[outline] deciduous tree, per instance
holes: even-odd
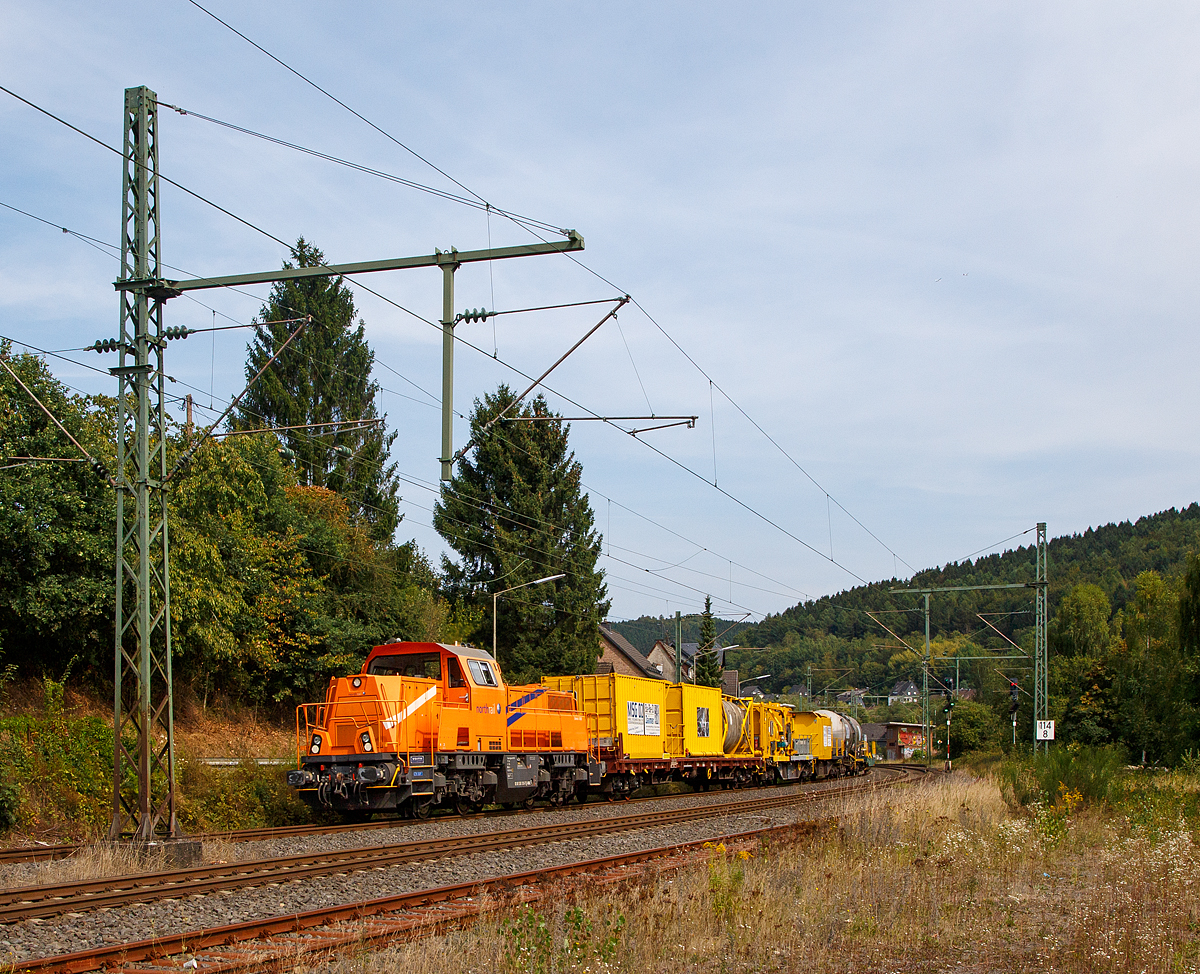
[[[95,672],[111,674],[114,570],[115,503],[112,489],[90,469],[73,445],[4,369],[0,369],[0,484],[0,646],[7,662],[32,675],[60,676],[61,667],[76,655]],[[44,361],[33,355],[20,355],[7,361],[25,384],[92,454],[112,466],[112,400],[74,395],[52,376]],[[0,342],[0,356],[9,357],[10,346]]]

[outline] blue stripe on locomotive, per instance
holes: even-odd
[[[547,688],[542,687],[520,698],[514,703],[508,706],[509,716],[508,715],[506,726],[510,726],[524,715],[524,711],[512,712],[517,708],[521,707],[528,703],[545,692]]]

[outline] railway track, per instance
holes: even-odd
[[[495,907],[537,900],[552,889],[559,895],[566,881],[583,875],[590,887],[628,880],[639,874],[638,866],[653,860],[658,873],[680,869],[706,856],[705,839],[471,882],[388,896],[372,900],[188,932],[46,958],[18,961],[16,969],[31,972],[69,972],[73,974],[103,969],[110,972],[180,971],[185,953],[193,956],[188,965],[205,971],[240,972],[274,969],[305,954],[430,934],[472,922],[479,915],[481,898]],[[913,778],[909,770],[891,769],[900,772],[887,782],[869,780],[802,794],[759,799],[704,809],[679,809],[657,815],[656,825],[683,813],[741,814],[759,808],[799,805],[825,800],[869,788],[893,786]],[[767,838],[793,836],[799,826],[786,824],[727,834],[711,841],[725,842],[733,848]],[[581,825],[611,832],[618,819],[561,825],[558,837],[580,835]],[[545,832],[541,841],[555,841],[545,827],[473,838],[491,839],[531,832]],[[172,895],[188,895],[196,889],[176,884]],[[622,817],[626,820],[652,818],[654,813]],[[372,849],[375,853],[399,851],[399,846]],[[260,876],[258,881],[278,881]]]
[[[746,801],[672,809],[661,809],[592,820],[541,823],[537,826],[473,835],[254,860],[53,885],[31,886],[0,890],[0,924],[115,907],[162,898],[173,898],[296,881],[417,861],[461,856],[699,820],[758,812],[822,801],[860,789],[860,783],[795,794],[754,798]]]
[[[206,833],[190,837],[204,841],[226,841],[235,843],[311,835],[320,835],[414,826],[421,823],[410,819],[389,818],[376,821],[269,827]],[[86,848],[85,844],[60,843],[0,848],[0,866],[23,862],[47,861],[66,858]],[[558,811],[554,806],[540,806],[531,810],[496,810],[478,813],[469,817],[512,817]],[[878,771],[896,771],[905,768],[911,771],[925,771],[924,766],[876,766]],[[633,802],[660,801],[661,797],[628,800]],[[455,811],[446,811],[444,815],[456,815]]]

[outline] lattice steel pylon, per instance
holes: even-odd
[[[175,799],[168,530],[164,486],[167,470],[163,359],[162,304],[171,294],[160,278],[159,183],[156,94],[144,86],[125,90],[121,279],[117,282],[120,298],[119,367],[111,370],[119,379],[116,432],[116,490],[115,649],[113,812],[109,838],[129,837],[144,842],[178,835]]]
[[[1046,522],[1038,522],[1037,527],[1035,626],[1035,640],[1033,716],[1034,750],[1038,749],[1038,721],[1048,720],[1048,665],[1047,610],[1048,580]]]

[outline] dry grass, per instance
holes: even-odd
[[[0,868],[0,887],[44,886],[86,882],[99,879],[140,873],[150,870],[171,868],[168,864],[159,859],[149,858],[129,847],[105,843],[98,843],[84,847],[69,857],[41,862],[14,863]]]
[[[1185,826],[1162,823],[1148,831],[1098,812],[1043,810],[1034,818],[1010,814],[994,782],[957,775],[950,780],[856,798],[841,807],[837,822],[815,837],[756,851],[747,861],[726,850],[711,850],[706,866],[621,891],[592,891],[572,903],[564,896],[481,923],[472,930],[382,951],[373,948],[311,966],[344,974],[447,974],[461,972],[575,971],[614,972],[756,971],[857,972],[960,971],[1169,972],[1198,970],[1200,851]]]
[[[293,725],[282,726],[255,718],[251,712],[227,713],[212,708],[205,714],[195,713],[185,720],[178,720],[175,727],[177,750],[199,758],[230,758],[245,759],[266,758],[295,759],[295,731]]]

